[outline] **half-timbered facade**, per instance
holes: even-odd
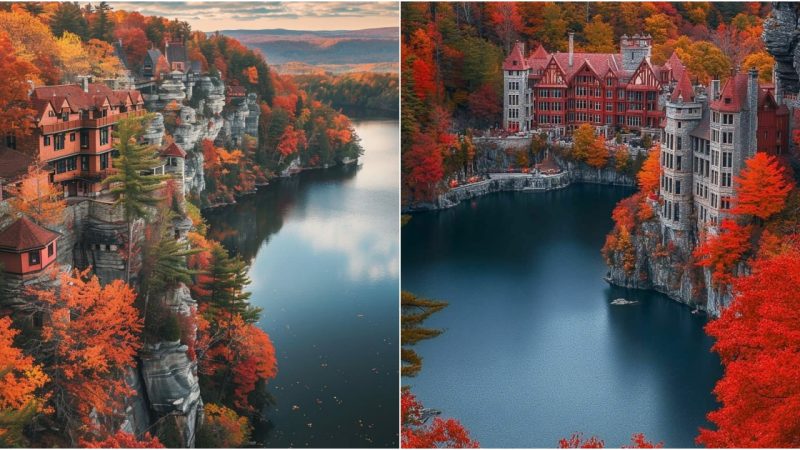
[[[569,52],[548,53],[541,45],[525,57],[523,44],[517,43],[504,62],[504,110],[503,127],[509,131],[527,131],[535,128],[548,129],[555,135],[568,134],[577,126],[588,122],[606,134],[619,130],[635,130],[657,134],[664,116],[663,106],[661,97],[665,87],[674,82],[683,73],[683,67],[675,55],[662,66],[655,66],[650,61],[651,36],[622,37],[620,52],[615,54],[573,52],[573,36],[570,32]]]

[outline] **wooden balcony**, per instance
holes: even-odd
[[[47,135],[72,130],[84,128],[98,128],[112,125],[125,118],[130,117],[139,117],[144,115],[148,112],[143,109],[140,110],[130,111],[96,119],[79,119],[47,125],[42,125],[40,128],[42,134]]]

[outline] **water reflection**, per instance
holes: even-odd
[[[270,334],[276,348],[279,370],[268,389],[277,402],[265,412],[268,420],[255,426],[254,437],[266,447],[396,447],[399,409],[397,389],[399,372],[398,309],[399,150],[397,144],[399,129],[396,121],[369,121],[354,123],[366,150],[362,165],[305,172],[296,177],[277,181],[235,205],[207,212],[209,235],[251,262],[251,302],[265,310],[258,326]]]

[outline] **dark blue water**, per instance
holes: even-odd
[[[489,195],[445,211],[417,214],[402,230],[402,288],[427,297],[450,301],[449,307],[431,317],[428,325],[445,329],[443,335],[416,346],[424,360],[421,375],[404,380],[426,406],[441,410],[445,416],[459,418],[483,447],[555,447],[559,438],[578,432],[603,438],[608,446],[625,445],[634,431],[672,447],[692,447],[699,426],[708,426],[704,415],[717,406],[711,392],[722,371],[717,357],[709,351],[712,341],[702,331],[707,319],[657,293],[612,288],[602,280],[607,269],[599,251],[612,224],[609,216],[616,202],[631,193],[628,189],[579,184],[561,191],[546,193],[508,193]],[[620,297],[639,301],[637,305],[613,306],[609,302]]]
[[[231,207],[218,209],[206,214],[211,226],[211,236],[251,261],[251,302],[264,310],[259,326],[271,336],[278,356],[278,375],[268,386],[277,403],[266,412],[269,423],[258,426],[254,435],[268,447],[396,447],[399,420],[398,279],[399,168],[398,129],[397,121],[366,121],[354,123],[366,152],[361,166],[306,172],[290,179],[278,181]]]

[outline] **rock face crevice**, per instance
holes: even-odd
[[[773,2],[771,15],[764,22],[762,37],[767,50],[775,59],[776,63],[775,72],[781,89],[787,92],[800,92],[800,49],[798,45],[800,38],[800,4],[787,2]]]

